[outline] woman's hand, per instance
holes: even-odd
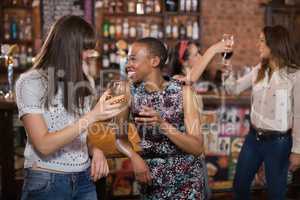
[[[152,179],[151,176],[150,171],[148,166],[142,158],[137,154],[136,154],[130,158],[132,163],[133,170],[136,178],[140,183],[150,183]]]
[[[107,176],[109,172],[109,168],[107,162],[107,161],[102,151],[99,149],[95,147],[93,147],[92,154],[91,172],[91,176],[94,182],[98,180],[103,177]]]
[[[138,123],[142,123],[146,125],[153,126],[160,125],[163,121],[159,113],[152,108],[146,106],[142,106],[142,109],[140,113],[139,112],[140,117],[136,117],[135,120]]]
[[[220,41],[212,45],[209,49],[211,51],[215,54],[229,51],[232,51],[232,47],[228,47],[228,45],[226,45],[226,43],[222,41]]]
[[[297,170],[300,166],[300,154],[296,153],[291,153],[289,159],[290,163],[289,168],[289,170],[293,172],[293,171]]]
[[[124,104],[124,103],[126,100],[125,95],[121,95],[116,97],[113,97],[108,99],[110,91],[106,91],[100,98],[99,100],[91,112],[93,116],[93,121],[103,121],[111,118],[117,115],[127,108],[128,105]]]

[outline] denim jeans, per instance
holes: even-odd
[[[88,168],[86,171],[80,172],[63,174],[40,171],[28,169],[25,169],[25,173],[24,182],[21,200],[83,200],[97,200],[97,195],[94,183],[90,177],[90,171]]]
[[[289,161],[289,157],[292,145],[292,139],[291,135],[285,137],[273,138],[265,141],[261,140],[257,140],[255,134],[253,134],[254,129],[251,129],[251,132],[247,135],[241,151],[239,157],[237,165],[233,188],[234,190],[235,199],[240,200],[246,200],[250,199],[250,187],[256,173],[263,162],[265,166],[265,172],[267,184],[268,195],[269,199],[276,200],[281,200],[285,199],[286,190],[287,184],[287,178]]]

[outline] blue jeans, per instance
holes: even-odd
[[[291,135],[285,137],[275,138],[263,141],[261,140],[257,140],[255,135],[253,133],[254,129],[251,129],[251,132],[247,135],[241,151],[239,157],[237,165],[233,188],[234,190],[235,199],[240,200],[246,200],[250,199],[250,187],[256,173],[263,162],[265,166],[265,172],[269,199],[276,200],[281,200],[285,199],[286,190],[287,184],[287,178],[289,161],[289,157],[292,145],[292,139]]]
[[[25,173],[24,182],[21,200],[83,200],[97,200],[97,195],[94,183],[90,177],[90,173],[89,169],[82,172],[71,173],[65,174],[53,173],[28,169],[25,169]]]

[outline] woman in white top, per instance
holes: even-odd
[[[254,67],[251,72],[238,80],[228,79],[225,82],[225,86],[228,92],[238,94],[252,86],[251,119],[251,126],[250,131],[246,138],[239,156],[234,182],[234,186],[235,199],[246,200],[250,198],[250,187],[255,174],[264,161],[269,199],[276,200],[280,200],[285,199],[286,188],[287,184],[287,176],[290,160],[290,170],[294,170],[299,167],[300,161],[300,104],[296,101],[300,99],[300,74],[299,67],[295,51],[290,42],[288,31],[281,26],[275,26],[273,27],[264,27],[260,35],[258,45],[261,59],[261,63]]]
[[[93,182],[108,174],[108,167],[106,159],[100,150],[87,145],[86,140],[87,134],[86,130],[90,124],[96,121],[108,119],[120,113],[121,109],[121,104],[113,104],[117,97],[106,101],[107,92],[102,96],[95,106],[91,110],[91,87],[89,83],[92,79],[88,72],[88,65],[83,64],[95,48],[96,38],[92,27],[80,17],[72,16],[65,16],[58,20],[52,27],[32,69],[21,75],[16,84],[16,99],[19,112],[19,116],[23,123],[28,137],[25,152],[25,172],[22,199],[50,199],[82,199],[97,199],[96,191]],[[89,153],[93,157],[90,162]]]

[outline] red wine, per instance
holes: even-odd
[[[233,54],[232,50],[231,52],[223,52],[222,55],[225,60],[226,58],[226,60],[231,58]]]

